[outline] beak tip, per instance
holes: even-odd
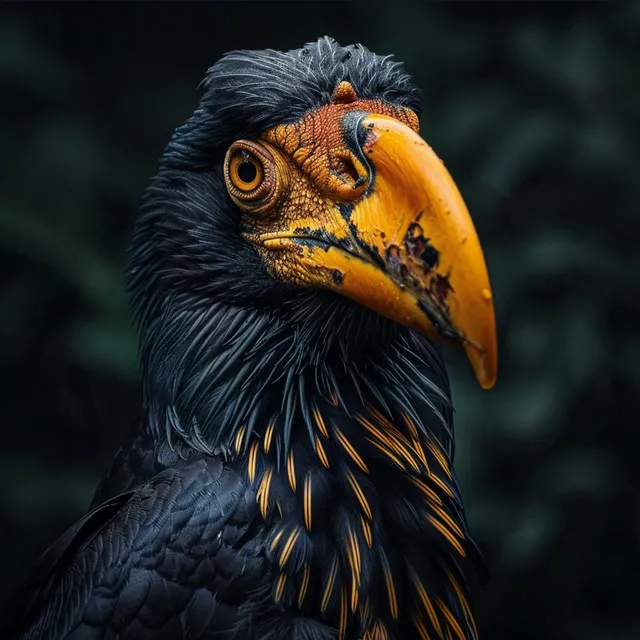
[[[470,361],[478,382],[483,389],[488,390],[494,387],[497,376],[497,349],[494,341],[487,350],[479,351],[476,347],[470,346],[465,346],[465,350]]]
[[[479,379],[480,385],[481,386],[483,390],[489,390],[493,388],[495,384],[496,379],[495,375],[491,377],[487,377],[486,379]]]

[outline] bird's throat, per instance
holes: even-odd
[[[274,573],[272,598],[277,604],[327,619],[344,636],[348,629],[363,636],[370,630],[408,625],[404,637],[413,637],[423,624],[426,633],[466,628],[473,638],[473,622],[459,562],[475,550],[466,532],[459,492],[452,470],[452,429],[447,380],[439,352],[431,343],[406,331],[390,330],[386,322],[324,298],[313,314],[304,305],[290,308],[286,314],[215,306],[178,310],[147,332],[149,350],[143,353],[148,430],[159,451],[223,456],[252,486]],[[400,610],[414,612],[399,622]],[[437,590],[442,583],[450,587],[445,595]]]

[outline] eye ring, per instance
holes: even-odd
[[[275,160],[272,154],[265,146],[249,141],[240,140],[233,143],[228,150],[225,158],[224,169],[225,182],[229,193],[233,200],[240,206],[253,208],[260,207],[268,203],[275,191],[276,181]]]

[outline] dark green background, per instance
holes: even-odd
[[[386,4],[285,2],[278,3],[3,4],[0,19],[0,398],[2,424],[0,526],[2,597],[33,559],[85,509],[98,479],[125,433],[137,423],[139,404],[135,335],[130,325],[122,282],[125,249],[139,198],[174,127],[184,121],[197,102],[196,86],[206,70],[225,50],[237,48],[291,48],[328,33],[344,44],[359,40],[378,53],[396,53],[424,90],[422,133],[447,164],[465,196],[483,242],[493,280],[500,338],[500,374],[495,390],[482,393],[459,352],[450,351],[458,434],[458,466],[471,525],[493,569],[493,583],[476,597],[483,638],[622,640],[640,639],[638,464],[640,433],[638,414],[640,345],[638,327],[640,200],[640,3],[426,3],[393,1]]]

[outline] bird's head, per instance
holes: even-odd
[[[265,129],[256,140],[235,140],[225,155],[224,174],[227,190],[243,219],[243,238],[252,244],[272,277],[294,287],[330,289],[396,322],[431,336],[457,341],[463,344],[482,386],[492,387],[496,370],[495,331],[491,291],[484,259],[471,218],[456,186],[439,158],[418,134],[418,117],[410,108],[391,105],[379,99],[360,99],[351,82],[342,80],[333,91],[330,103],[311,111],[297,121]]]
[[[200,305],[222,299],[241,308],[279,306],[318,290],[338,294],[391,320],[433,338],[461,343],[483,388],[493,386],[497,365],[495,323],[491,290],[482,250],[466,205],[443,163],[418,133],[421,105],[414,85],[399,63],[372,53],[360,45],[342,47],[327,37],[317,42],[289,52],[266,51],[229,53],[212,67],[202,85],[202,101],[190,120],[176,131],[162,159],[160,171],[148,192],[134,238],[129,283],[144,332],[146,319],[161,314],[166,297],[197,296]],[[314,293],[319,306],[327,299]]]

